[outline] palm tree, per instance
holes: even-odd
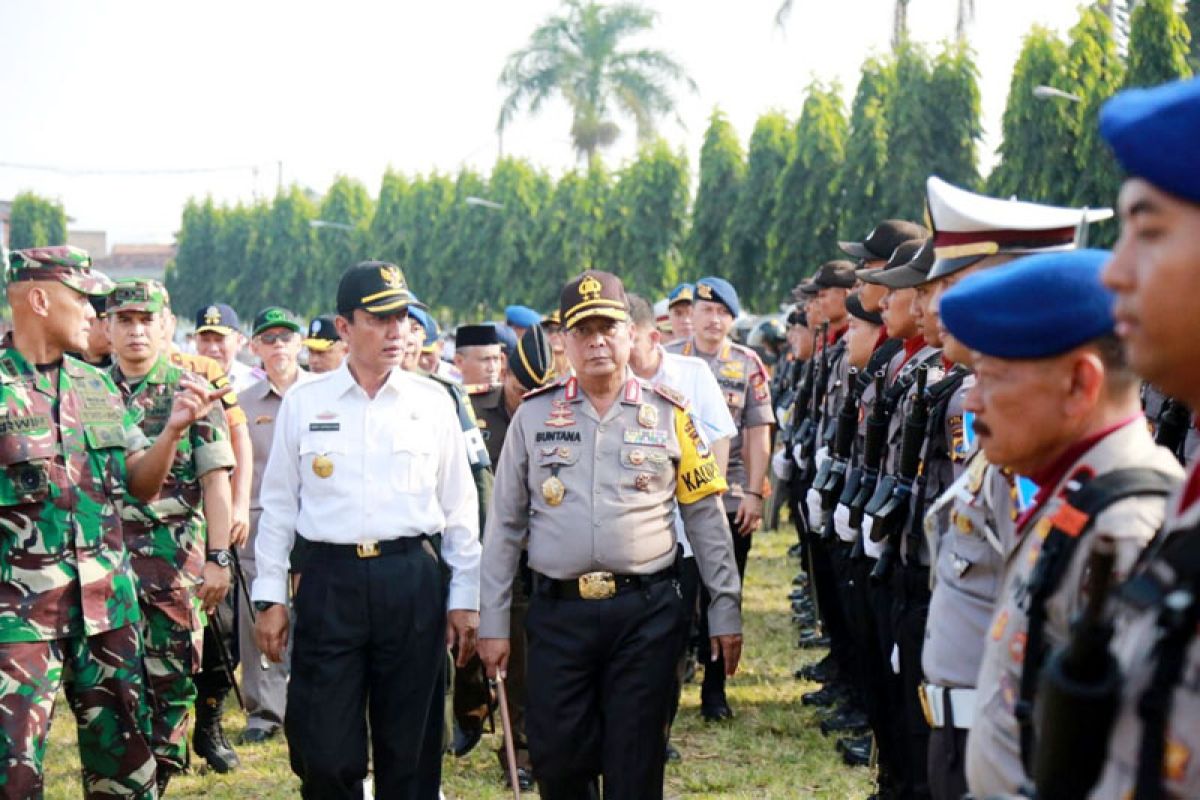
[[[571,136],[577,155],[591,163],[600,148],[610,146],[620,134],[620,128],[613,118],[617,111],[633,118],[640,141],[652,137],[656,117],[675,113],[675,103],[670,91],[672,84],[681,82],[693,92],[697,88],[679,64],[663,51],[652,49],[623,49],[623,40],[652,29],[656,14],[633,3],[606,5],[590,0],[564,0],[564,13],[550,17],[534,31],[527,46],[509,56],[498,83],[509,92],[500,109],[497,130],[500,134],[522,108],[536,115],[547,100],[556,95],[567,101],[573,112]]]
[[[911,0],[894,0],[893,7],[892,46],[896,50],[907,36],[907,16],[908,6]],[[975,0],[958,0],[955,30],[957,41],[965,41],[969,24],[974,20],[975,12]],[[783,0],[776,12],[775,21],[780,28],[785,25],[793,7],[794,0]]]

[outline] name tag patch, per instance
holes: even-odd
[[[340,431],[340,422],[312,422],[309,426],[310,432],[335,432]]]
[[[648,446],[666,447],[668,440],[668,432],[664,430],[638,429],[626,429],[624,432],[624,443]]]

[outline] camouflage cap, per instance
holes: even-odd
[[[103,273],[92,269],[92,260],[85,250],[68,245],[38,247],[14,251],[10,256],[6,272],[7,283],[30,281],[55,281],[60,282],[86,295],[93,296],[107,295],[113,288],[113,282]]]
[[[160,313],[167,305],[165,288],[156,280],[145,278],[130,278],[119,280],[107,298],[106,312],[110,314],[121,311],[136,311],[152,313]]]

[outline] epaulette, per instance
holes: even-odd
[[[684,395],[673,388],[661,383],[656,383],[651,386],[655,393],[668,400],[682,410],[687,410],[689,406],[689,401]]]
[[[523,400],[540,395],[554,389],[564,387],[571,376],[563,376],[542,386],[529,391],[523,395]]]
[[[479,383],[475,384],[463,384],[464,389],[470,396],[487,394],[503,385],[499,383]]]

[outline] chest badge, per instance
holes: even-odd
[[[565,487],[563,483],[556,475],[552,475],[545,480],[541,486],[542,496],[548,505],[556,507],[561,504],[565,496]]]
[[[634,449],[629,454],[629,462],[635,466],[640,466],[646,462],[646,454],[641,449]]]
[[[544,423],[545,425],[556,428],[563,428],[573,426],[576,422],[573,415],[573,411],[567,401],[561,400],[554,400],[552,403],[553,407],[548,418]]]
[[[640,426],[647,428],[654,428],[658,425],[659,416],[657,407],[647,404],[641,404],[637,413],[637,420]]]
[[[334,465],[331,459],[322,454],[315,457],[312,463],[312,471],[318,477],[324,479],[330,477],[334,471]]]
[[[635,478],[634,484],[637,491],[648,492],[650,489],[651,481],[653,476],[648,473],[639,473]]]

